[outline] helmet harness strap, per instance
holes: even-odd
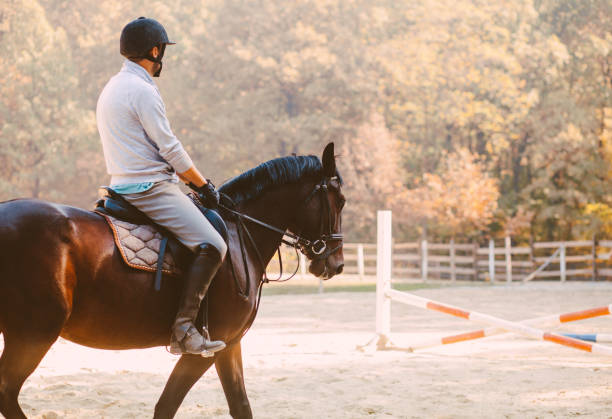
[[[157,70],[153,75],[153,77],[159,77],[162,69],[163,65],[162,61],[166,46],[166,44],[162,44],[158,46],[159,52],[157,58],[153,57],[150,53],[143,57],[151,61],[159,64],[159,68]]]

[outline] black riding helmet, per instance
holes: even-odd
[[[147,59],[151,61],[159,63],[160,67],[153,77],[159,77],[161,70],[163,57],[166,45],[173,45],[175,42],[170,41],[164,28],[159,22],[150,18],[140,17],[129,23],[123,28],[120,39],[120,54],[129,59]],[[159,48],[160,52],[157,58],[152,57],[149,53],[151,49],[156,46]]]

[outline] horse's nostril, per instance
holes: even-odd
[[[336,272],[336,274],[338,274],[342,273],[344,265],[345,264],[340,264],[337,269]]]

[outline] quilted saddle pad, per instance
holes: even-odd
[[[110,227],[113,232],[114,240],[126,264],[133,268],[153,272],[157,272],[157,267],[162,236],[153,225],[139,225],[120,220],[105,214],[100,214],[106,219]],[[168,246],[166,248],[163,261],[162,270],[164,273],[176,275],[180,274],[180,270],[177,265]]]

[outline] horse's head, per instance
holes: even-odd
[[[341,230],[341,212],[345,203],[345,199],[341,191],[342,182],[335,165],[334,143],[329,143],[324,150],[322,158],[322,177],[315,185],[313,189],[308,191],[303,212],[299,212],[301,236],[309,238],[310,244],[301,248],[304,253],[310,261],[309,272],[323,279],[328,279],[342,272],[344,265],[342,248],[343,240]]]
[[[290,244],[301,250],[311,261],[309,271],[320,278],[327,279],[342,272],[344,265],[342,249],[343,239],[341,231],[341,213],[345,200],[341,191],[342,181],[337,171],[334,152],[334,143],[326,145],[321,161],[316,156],[293,156],[274,159],[264,163],[226,182],[219,189],[232,207],[239,207],[244,214],[225,207],[225,210],[265,229],[291,238]],[[270,259],[264,260],[260,255],[261,263],[265,266]],[[272,257],[276,248],[270,248]],[[292,234],[286,234],[288,229]],[[252,243],[255,248],[258,244]]]

